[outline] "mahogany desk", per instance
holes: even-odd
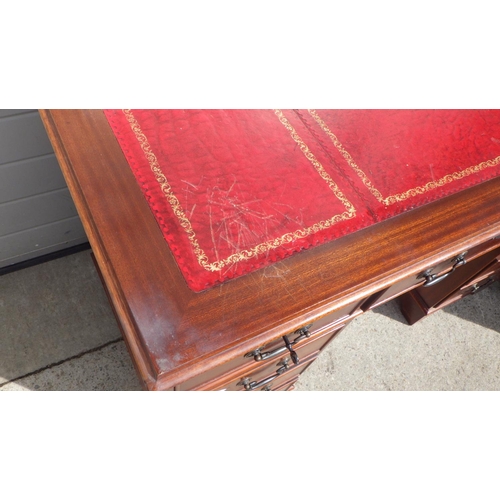
[[[372,307],[401,294],[410,301],[409,310],[416,305],[414,289],[429,279],[422,274],[432,268],[430,275],[442,276],[455,267],[459,277],[461,253],[468,251],[467,258],[477,268],[455,285],[453,298],[465,294],[462,284],[469,280],[472,291],[497,278],[500,226],[500,178],[496,178],[336,240],[297,254],[280,262],[200,293],[192,292],[185,283],[103,113],[98,110],[52,110],[40,112],[92,247],[95,260],[139,376],[148,390],[285,390],[291,388],[298,375],[348,321]]]

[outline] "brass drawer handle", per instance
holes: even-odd
[[[431,273],[433,270],[428,270],[421,276],[426,279],[422,287],[427,287],[432,286],[442,281],[452,274],[456,269],[458,267],[466,264],[465,254],[468,252],[464,252],[456,257],[452,262],[454,262],[452,269],[448,272],[440,276],[435,276],[437,275]]]
[[[240,381],[237,385],[242,385],[246,391],[252,391],[268,385],[278,377],[284,373],[289,369],[289,359],[287,358],[280,363],[282,365],[276,372],[276,373],[258,382],[252,380],[248,377],[246,377]],[[262,390],[266,390],[265,388]]]
[[[313,324],[309,324],[300,329],[296,330],[293,334],[298,335],[293,341],[290,341],[286,335],[282,337],[284,341],[285,345],[268,352],[261,352],[261,348],[258,348],[250,352],[245,354],[245,357],[253,357],[255,361],[261,361],[273,358],[287,351],[288,350],[294,364],[299,364],[299,358],[297,354],[293,349],[295,345],[305,338],[309,338],[311,335],[309,329]]]

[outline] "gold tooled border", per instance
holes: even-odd
[[[368,189],[378,201],[387,206],[427,192],[442,186],[461,179],[490,167],[497,166],[500,162],[500,156],[480,163],[460,171],[454,172],[434,181],[429,182],[422,186],[416,187],[402,193],[391,195],[385,198],[373,185],[366,174],[362,170],[354,161],[351,156],[337,138],[331,131],[315,110],[308,110],[309,113],[331,140],[335,146],[350,166],[357,174]]]
[[[222,270],[225,266],[249,259],[297,239],[305,237],[327,228],[341,221],[355,217],[357,213],[355,209],[312,153],[280,110],[273,110],[280,122],[288,131],[303,153],[346,209],[346,211],[327,220],[319,222],[310,227],[285,234],[278,238],[261,243],[248,250],[244,250],[231,255],[224,259],[210,262],[206,254],[200,246],[191,224],[160,167],[159,161],[153,152],[147,138],[133,114],[132,110],[122,110],[131,128],[137,139],[155,177],[160,186],[181,226],[184,230],[196,256],[198,262],[205,270],[213,272]]]

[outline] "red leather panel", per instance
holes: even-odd
[[[105,110],[106,115],[140,186],[188,284],[194,291],[200,291],[282,259],[296,252],[320,244],[500,174],[500,111],[472,110],[283,110]]]

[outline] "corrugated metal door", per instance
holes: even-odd
[[[0,268],[21,262],[80,244],[87,241],[84,231],[37,110],[0,110]]]

